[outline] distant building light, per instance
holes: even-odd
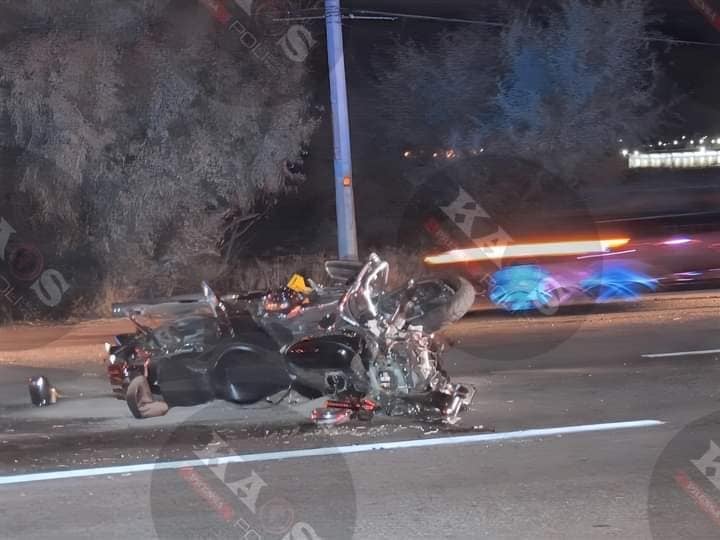
[[[405,158],[409,158],[412,155],[410,151],[405,151],[403,154],[403,155]]]
[[[621,153],[623,155],[621,156],[627,157],[629,153],[630,152],[626,149],[623,149]]]
[[[628,167],[632,169],[639,168],[701,168],[720,167],[720,150],[709,150],[703,146],[699,150],[692,151],[645,153],[634,152],[629,158],[628,163]]]

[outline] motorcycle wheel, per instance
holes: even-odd
[[[475,289],[469,281],[459,276],[451,276],[440,279],[418,281],[415,295],[418,300],[417,306],[422,314],[410,322],[414,325],[422,325],[426,332],[433,333],[461,319],[472,307],[475,301],[476,295]]]
[[[139,419],[156,417],[165,415],[169,409],[168,404],[162,400],[156,400],[153,398],[150,386],[145,376],[140,375],[133,378],[128,387],[126,401],[130,410],[134,417]]]
[[[142,397],[146,392],[149,392],[149,386],[145,376],[135,376],[130,382],[125,391],[125,399],[129,409],[135,418],[139,419],[144,418],[140,410],[140,405]]]

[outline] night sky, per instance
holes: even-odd
[[[690,134],[718,131],[720,126],[720,29],[715,28],[692,2],[704,2],[720,14],[720,0],[653,0],[654,11],[664,20],[655,29],[671,39],[708,42],[717,46],[675,45],[670,48],[665,44],[657,44],[667,74],[668,82],[663,99],[674,104],[677,116],[660,136],[672,136],[680,131]],[[341,2],[344,8],[355,10],[377,10],[447,17],[455,17],[505,22],[508,11],[519,7],[536,13],[547,7],[550,2],[537,0],[509,0],[502,2],[487,0],[348,0]],[[355,22],[346,23],[345,36],[350,76],[353,69],[364,71],[370,58],[382,55],[382,45],[389,37],[412,38],[420,41],[451,25],[435,22],[406,21],[402,22]],[[355,79],[362,87],[363,81]]]

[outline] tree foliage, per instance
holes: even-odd
[[[280,63],[281,73],[269,70],[233,31],[223,31],[199,3],[136,0],[87,2],[66,0],[59,2],[34,1],[0,6],[15,21],[12,29],[1,28],[4,45],[0,49],[0,115],[9,118],[0,147],[20,149],[17,187],[33,201],[35,222],[52,225],[65,252],[85,252],[106,279],[145,283],[156,288],[161,277],[196,277],[197,261],[220,260],[216,244],[222,230],[223,214],[245,215],[286,190],[286,162],[295,160],[317,125],[309,103],[304,64],[288,61]]]
[[[422,47],[412,42],[399,45],[393,53],[391,67],[384,72],[381,82],[388,128],[406,144],[485,149],[510,156],[514,155],[541,161],[543,166],[568,178],[588,179],[595,163],[618,151],[618,139],[639,140],[651,133],[662,119],[663,108],[658,105],[658,89],[662,76],[657,60],[657,52],[642,36],[649,34],[654,20],[646,0],[561,0],[555,8],[546,10],[543,16],[516,15],[502,31],[487,27],[465,28],[441,35],[432,47]]]

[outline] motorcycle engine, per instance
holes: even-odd
[[[392,391],[395,387],[394,378],[392,372],[388,370],[380,370],[377,377],[380,388],[386,391]]]
[[[386,354],[378,356],[369,370],[371,384],[378,393],[396,393],[407,394],[413,392],[422,392],[429,389],[437,373],[437,354],[433,347],[432,338],[418,331],[410,331],[401,339],[396,340],[390,345]]]

